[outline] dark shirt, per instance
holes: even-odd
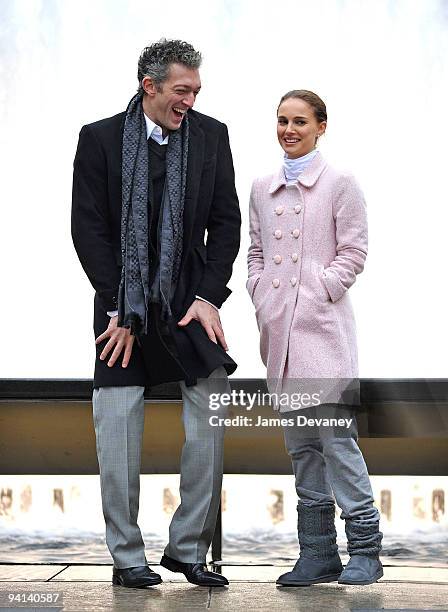
[[[150,204],[150,242],[154,251],[153,255],[158,254],[158,226],[165,182],[166,170],[166,153],[167,145],[160,145],[153,139],[149,137],[148,142],[149,174],[150,180],[149,192]]]
[[[163,192],[165,187],[166,169],[166,155],[167,145],[161,145],[149,137],[148,142],[149,184],[149,224],[150,244],[149,248],[150,266],[150,277],[149,282],[151,287],[154,281],[155,273],[158,267],[160,254],[159,235],[160,212],[162,207]],[[156,333],[156,328],[162,338],[167,348],[176,359],[179,360],[179,355],[170,333],[169,328],[165,322],[160,319],[160,308],[158,303],[151,306],[150,318],[152,323],[157,319],[157,326],[150,325],[150,336]]]

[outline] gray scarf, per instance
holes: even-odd
[[[186,182],[188,147],[188,119],[185,115],[180,129],[170,132],[166,155],[166,174],[163,198],[161,205],[159,225],[160,237],[160,259],[152,287],[148,286],[150,266],[157,263],[149,261],[149,241],[148,210],[151,205],[148,188],[150,179],[146,127],[142,105],[142,94],[136,94],[131,100],[127,108],[123,134],[122,155],[122,203],[121,234],[122,268],[118,299],[118,326],[130,328],[133,334],[147,334],[149,302],[160,302],[162,319],[167,320],[171,313],[170,303],[177,283],[182,255],[183,233],[183,214]]]

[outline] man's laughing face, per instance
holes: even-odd
[[[188,110],[193,107],[197,95],[201,87],[200,75],[198,69],[191,68],[179,63],[171,63],[167,79],[159,85],[155,85],[149,77],[145,77],[142,82],[146,94],[143,100],[143,108],[146,115],[155,123],[161,127],[165,136],[168,131],[176,130],[181,126],[183,118]]]

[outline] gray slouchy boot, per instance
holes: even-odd
[[[309,507],[300,502],[297,507],[298,513],[298,535],[300,547],[300,554],[293,570],[280,576],[276,583],[281,586],[308,586],[312,584],[336,581],[343,569],[336,542],[336,532],[334,523],[335,513],[334,505],[319,506]]]
[[[340,584],[359,585],[366,585],[374,583],[383,576],[383,570],[379,555],[383,535],[379,530],[379,521],[369,523],[355,522],[347,518],[345,528],[348,541],[347,548],[350,558],[349,562],[341,574],[338,581]]]

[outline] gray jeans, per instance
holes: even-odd
[[[373,504],[374,499],[367,467],[357,442],[358,434],[355,412],[344,406],[338,405],[327,405],[295,411],[289,415],[323,418],[352,419],[351,426],[330,427],[322,425],[311,428],[304,428],[296,425],[284,427],[284,433],[286,449],[291,458],[295,477],[297,495],[306,506],[324,506],[336,502],[341,509],[341,518],[355,523],[372,524],[379,523],[380,514]]]

